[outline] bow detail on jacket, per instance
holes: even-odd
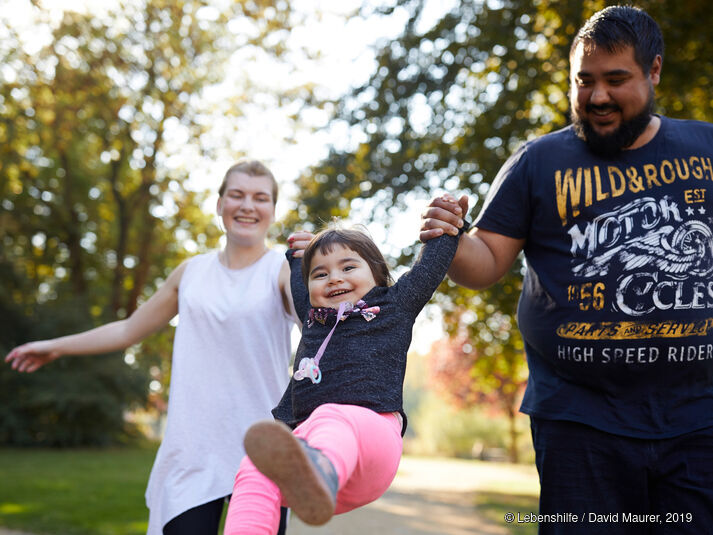
[[[345,303],[344,311],[339,319],[341,321],[353,314],[359,314],[367,321],[371,321],[380,311],[380,306],[369,307],[365,301],[359,300],[355,305],[348,302]],[[337,310],[329,307],[324,307],[314,308],[310,309],[307,323],[307,327],[311,327],[316,321],[323,325],[325,325],[329,317],[337,315]]]

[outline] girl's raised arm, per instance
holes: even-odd
[[[306,311],[309,301],[306,289],[302,281],[300,263],[298,259],[302,257],[304,250],[314,237],[311,232],[299,230],[290,235],[287,240],[289,248],[293,251],[291,260],[285,273],[286,281],[284,285],[289,296],[290,313],[298,320],[296,322],[301,331],[303,318],[300,318]],[[282,281],[283,274],[282,270],[280,276]],[[284,284],[281,281],[281,290]],[[291,285],[295,285],[294,289]]]
[[[279,286],[281,293],[283,303],[286,313],[290,315],[301,330],[302,323],[297,314],[294,304],[291,289],[291,284],[290,280],[291,274],[289,263],[285,260],[281,268],[279,275]]]
[[[171,273],[165,282],[150,299],[136,309],[130,317],[101,326],[84,332],[52,339],[26,343],[15,348],[4,359],[14,369],[20,372],[33,372],[42,366],[64,355],[81,355],[106,353],[126,348],[142,340],[166,325],[178,313],[178,287],[187,262],[183,263]]]

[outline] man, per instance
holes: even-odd
[[[507,272],[522,249],[527,261],[518,315],[531,373],[521,410],[530,415],[540,486],[540,533],[713,533],[713,335],[713,124],[675,120],[653,114],[654,92],[662,71],[663,42],[658,24],[638,8],[613,6],[594,14],[579,31],[570,50],[572,125],[523,145],[500,170],[473,231],[463,236],[449,274],[454,281],[471,289],[491,286]],[[433,202],[423,216],[421,239],[425,241],[444,232],[454,233],[467,209],[467,197]]]

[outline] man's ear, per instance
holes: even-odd
[[[654,86],[659,84],[660,79],[662,67],[662,57],[659,55],[657,55],[654,60],[651,67],[650,71],[649,76]]]

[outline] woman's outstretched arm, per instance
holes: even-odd
[[[135,310],[130,317],[79,333],[47,340],[29,342],[14,348],[4,359],[14,369],[20,372],[32,372],[64,355],[81,355],[106,353],[126,348],[142,340],[166,325],[178,313],[178,287],[187,262],[184,262],[171,273],[163,285],[144,303]]]

